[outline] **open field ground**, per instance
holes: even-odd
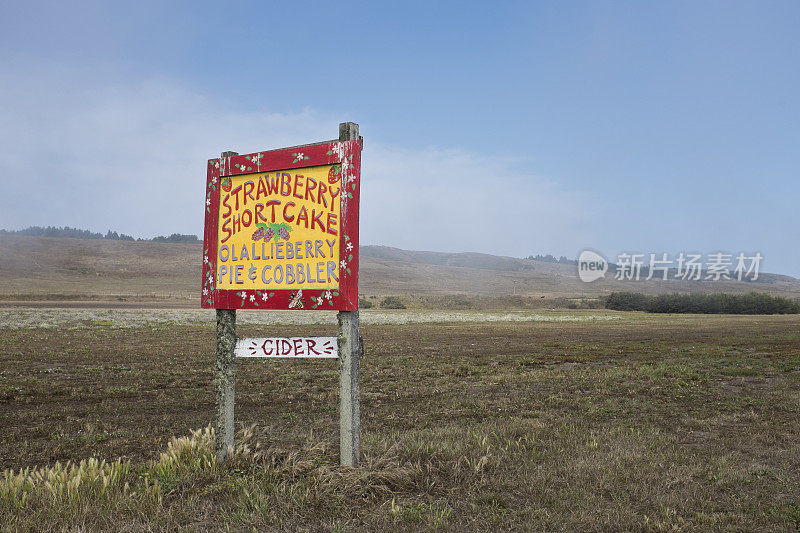
[[[213,462],[207,433],[169,444],[171,438],[208,425],[213,412],[214,314],[177,311],[2,309],[0,317],[0,467],[13,469],[62,463],[52,471],[0,480],[0,519],[3,529],[145,529],[417,530],[796,530],[800,525],[800,319],[796,316],[677,316],[585,311],[567,313],[362,313],[366,354],[362,366],[363,457],[359,469],[338,468],[337,366],[335,361],[246,360],[237,362],[237,421],[256,429],[243,432],[234,460],[222,466]],[[335,334],[334,315],[279,314],[269,323],[240,311],[239,336]],[[65,470],[62,462],[91,457],[124,461]]]

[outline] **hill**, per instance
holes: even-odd
[[[637,291],[652,294],[668,292],[720,292],[739,293],[755,291],[800,298],[800,280],[787,276],[763,273],[756,282],[660,281],[619,281],[609,278],[590,283],[581,283],[572,265],[475,253],[451,253],[403,250],[384,246],[361,246],[360,291],[367,297],[398,295],[418,301],[455,294],[486,301],[516,299],[591,298],[621,290]],[[0,292],[1,300],[64,300],[163,301],[190,306],[197,305],[202,244],[37,237],[0,235],[0,274],[3,280]]]
[[[589,283],[580,282],[574,265],[476,253],[450,253],[404,250],[381,246],[362,246],[361,287],[368,295],[372,292],[451,293],[504,296],[509,295],[536,297],[596,297],[615,291],[634,291],[652,294],[675,292],[717,292],[740,293],[755,291],[800,298],[800,280],[786,275],[761,273],[758,280],[751,282],[725,281],[685,281],[679,280],[617,281],[608,272],[604,279]]]

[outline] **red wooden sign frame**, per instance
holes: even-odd
[[[208,161],[205,207],[205,221],[201,304],[203,308],[230,309],[279,309],[358,310],[358,267],[360,175],[362,141],[329,141],[301,146],[212,159]],[[221,180],[226,177],[333,164],[341,164],[341,177],[339,247],[339,289],[303,289],[299,296],[297,290],[285,289],[267,290],[244,290],[216,289],[219,207],[221,192]]]

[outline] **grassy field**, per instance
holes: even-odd
[[[0,467],[8,469],[0,483],[0,519],[4,530],[78,529],[165,530],[188,529],[385,530],[798,530],[800,520],[800,318],[796,316],[652,316],[636,313],[465,314],[363,313],[366,352],[362,376],[363,466],[350,470],[337,466],[337,367],[335,361],[238,361],[236,416],[242,427],[234,461],[216,465],[208,432],[191,432],[207,426],[213,413],[213,315],[170,314],[156,321],[150,311],[93,311],[83,315],[47,310],[3,310],[0,342]],[[263,324],[240,312],[239,336],[334,334],[333,319]],[[94,456],[107,462],[81,461]]]

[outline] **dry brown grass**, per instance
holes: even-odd
[[[100,326],[66,330],[30,328],[0,332],[0,466],[15,470],[4,479],[14,490],[0,491],[5,530],[69,529],[358,530],[371,531],[406,530],[794,530],[800,526],[800,331],[798,317],[654,316],[627,314],[615,321],[454,323],[366,326],[362,385],[363,439],[362,466],[355,470],[337,466],[336,363],[329,361],[239,361],[236,416],[242,425],[233,461],[223,466],[213,461],[210,432],[189,430],[207,425],[213,409],[213,326],[151,326],[128,329]],[[49,463],[69,485],[84,458],[122,458],[120,463],[84,463],[78,499],[57,501],[19,478],[19,470]],[[273,335],[331,334],[333,325],[270,326]],[[96,490],[110,466],[127,469],[103,497]],[[240,335],[265,334],[264,326],[242,325]],[[31,494],[23,502],[20,485]]]

